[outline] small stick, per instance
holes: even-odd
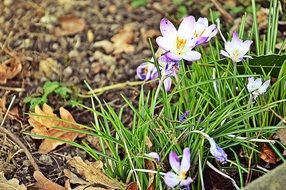
[[[3,90],[14,91],[19,92],[23,92],[26,90],[24,88],[10,87],[4,86],[0,86],[0,89]]]
[[[11,108],[16,96],[14,95],[9,106],[1,123],[0,128],[0,132],[1,132],[7,135],[11,139],[21,148],[22,148],[31,164],[34,168],[37,172],[37,170],[40,171],[40,170],[33,157],[29,150],[26,147],[17,136],[12,133],[12,132],[7,129],[3,127],[4,122]]]
[[[220,12],[227,22],[231,23],[235,20],[233,18],[223,7],[217,0],[211,0],[211,1],[215,6],[219,12]]]

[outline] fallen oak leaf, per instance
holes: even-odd
[[[3,172],[0,172],[0,189],[2,190],[6,190],[10,189],[9,190],[13,189],[20,190],[26,190],[28,189],[24,186],[26,185],[21,184],[20,186],[19,181],[19,180],[14,178],[9,180],[6,179]]]
[[[100,184],[98,185],[103,186],[107,187],[104,189],[122,189],[125,187],[121,183],[114,179],[112,179],[105,175],[102,170],[103,164],[101,161],[91,162],[87,161],[83,161],[80,157],[75,157],[68,161],[68,164],[76,169],[79,175],[81,175],[86,181],[90,183],[90,185],[95,184]]]
[[[76,123],[72,115],[67,110],[62,107],[59,110],[62,120],[54,114],[52,108],[45,103],[42,108],[42,109],[38,106],[35,107],[35,113],[30,113],[28,121],[33,128],[32,133],[42,136],[45,136],[59,139],[65,141],[74,141],[78,137],[82,137],[86,134],[80,134],[72,131],[68,131],[57,129],[52,128],[55,127],[60,127],[68,129],[81,129]],[[44,139],[39,148],[39,153],[45,154],[55,149],[56,147],[66,143],[58,140],[50,139]],[[34,136],[32,138],[40,138]]]
[[[130,43],[133,43],[135,35],[134,34],[135,27],[134,23],[129,23],[124,26],[122,30],[121,30],[111,38],[111,40],[113,43],[113,47],[114,49],[113,54],[118,55],[124,52],[127,53],[131,53],[135,51],[135,47]]]
[[[267,145],[264,143],[263,143],[261,152],[260,153],[260,158],[266,162],[272,164],[276,164],[277,160],[278,160],[276,155],[274,151]]]
[[[58,19],[58,21],[61,27],[56,27],[54,31],[55,36],[59,37],[60,36],[73,35],[79,33],[83,31],[86,25],[85,20],[82,19],[74,15],[66,15],[64,16],[60,16]]]
[[[11,58],[7,60],[0,64],[0,84],[4,84],[6,83],[8,79],[10,79],[14,78],[17,74],[21,72],[22,68],[21,59],[16,54],[12,52],[8,52],[8,50],[5,52],[11,56]]]
[[[36,184],[35,182],[34,187],[38,189],[39,190],[65,190],[65,187],[63,187],[56,183],[52,181],[47,178],[39,171],[35,171],[33,175],[36,180]]]

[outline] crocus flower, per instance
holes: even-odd
[[[158,153],[156,152],[151,152],[145,155],[152,158],[153,158],[159,162],[160,161],[160,157]]]
[[[269,86],[270,84],[270,80],[268,80],[263,83],[262,84],[262,79],[260,78],[258,78],[254,80],[254,78],[253,77],[249,77],[248,80],[247,88],[253,99],[256,100],[256,98],[260,95],[264,94]]]
[[[171,88],[172,81],[171,76],[176,77],[179,69],[179,62],[175,60],[170,59],[170,58],[165,55],[161,55],[163,56],[159,57],[158,62],[161,68],[162,68],[161,73],[161,75],[165,78],[164,81],[164,86],[166,91],[169,91]]]
[[[192,184],[193,180],[191,177],[187,177],[187,173],[190,167],[190,150],[189,148],[186,148],[183,150],[183,154],[182,161],[180,161],[176,153],[172,151],[170,152],[169,156],[169,160],[171,167],[173,171],[168,171],[164,177],[164,180],[167,186],[172,187],[178,186],[176,185],[188,187],[191,182]]]
[[[189,115],[190,113],[190,111],[185,111],[179,118],[179,122],[181,123],[185,121]]]
[[[197,45],[208,42],[210,39],[216,35],[218,31],[215,24],[213,24],[209,26],[207,18],[200,18],[196,21],[194,31],[193,37],[197,39],[196,43]]]
[[[239,62],[241,61],[246,57],[250,58],[252,57],[245,54],[249,51],[251,43],[253,42],[250,40],[243,41],[240,39],[239,38],[237,33],[235,32],[234,31],[232,38],[232,40],[230,41],[225,42],[225,50],[221,50],[221,54],[232,59],[234,63],[235,62]]]
[[[158,73],[156,68],[154,64],[150,63],[155,61],[154,60],[153,58],[149,61],[151,62],[146,62],[142,63],[139,67],[138,65],[136,72],[137,70],[137,75],[139,78],[139,79],[147,81],[148,80],[153,80],[157,78],[158,77]]]
[[[193,16],[188,16],[183,19],[178,29],[178,31],[175,27],[169,20],[165,18],[161,20],[160,24],[160,28],[162,35],[162,36],[157,37],[156,41],[158,45],[166,51],[166,55],[170,58],[174,60],[179,60],[183,59],[189,61],[193,61],[197,60],[201,58],[201,54],[196,51],[191,50],[197,45],[196,42],[199,39],[194,39],[192,35],[190,35],[194,33],[195,19]]]
[[[210,144],[210,153],[214,156],[217,161],[223,164],[225,164],[227,161],[227,155],[222,148],[217,145],[213,138],[209,138],[208,140]]]

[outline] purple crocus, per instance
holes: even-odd
[[[201,55],[198,51],[191,50],[198,44],[196,43],[198,39],[194,39],[192,35],[190,35],[194,33],[195,19],[193,16],[188,16],[183,19],[178,29],[178,31],[175,27],[168,19],[164,18],[161,20],[160,24],[160,28],[162,35],[162,36],[157,37],[156,41],[158,45],[166,51],[166,56],[174,60],[179,60],[183,59],[189,61],[193,61],[201,59]]]
[[[193,37],[198,41],[196,43],[197,45],[202,44],[207,42],[213,37],[216,35],[218,31],[215,24],[209,25],[207,18],[200,18],[196,21],[195,25]]]
[[[225,42],[225,50],[221,50],[221,54],[232,59],[233,62],[238,62],[242,61],[245,57],[251,58],[252,57],[245,54],[250,50],[250,45],[251,45],[253,41],[249,40],[243,41],[240,39],[239,38],[237,32],[234,32],[232,38],[232,40],[230,41]]]
[[[225,164],[227,161],[227,155],[222,148],[217,145],[213,138],[209,138],[208,140],[210,144],[210,153],[214,156],[217,161],[223,164]]]
[[[164,78],[165,76],[164,82],[164,86],[166,91],[170,91],[172,82],[172,78],[170,77],[176,77],[179,69],[179,61],[173,60],[166,56],[167,55],[161,55],[163,56],[159,57],[158,62],[161,68],[162,68],[161,73]]]
[[[189,115],[190,113],[190,111],[185,111],[179,118],[179,122],[181,123],[185,121]]]
[[[153,158],[157,161],[160,162],[160,157],[158,153],[156,152],[151,152],[145,155],[152,158]]]
[[[173,171],[168,171],[164,177],[164,181],[168,187],[174,187],[178,185],[188,187],[191,182],[192,184],[193,180],[191,177],[187,177],[187,173],[190,167],[190,150],[189,148],[185,148],[183,151],[183,154],[182,161],[180,161],[176,153],[172,151],[171,151],[169,155],[169,159],[170,165]]]
[[[154,59],[153,58],[149,60],[151,61],[149,62],[145,62],[138,66],[136,72],[137,70],[137,75],[139,78],[139,79],[147,81],[149,80],[153,80],[157,78],[158,77],[158,73],[156,68],[154,64],[150,62],[153,62],[154,62]]]

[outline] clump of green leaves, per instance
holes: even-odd
[[[41,94],[29,96],[24,99],[24,103],[28,104],[30,105],[30,109],[35,109],[33,108],[37,105],[42,105],[48,101],[48,96],[53,93],[57,94],[58,95],[62,98],[66,100],[70,99],[71,98],[72,90],[69,88],[58,82],[54,82],[47,81],[44,85],[42,89],[43,89],[43,92]]]

